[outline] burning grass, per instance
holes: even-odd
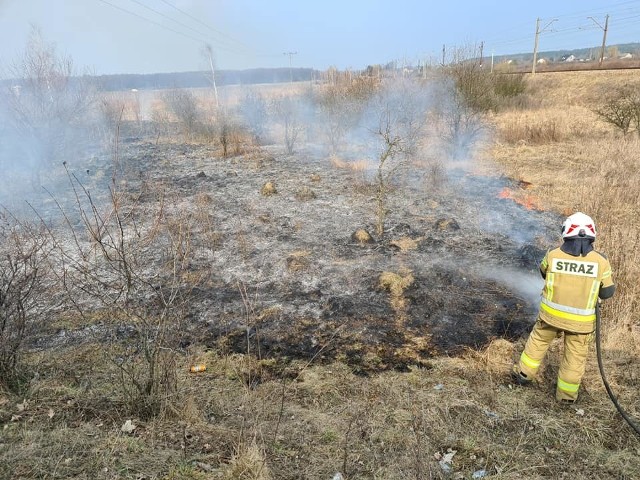
[[[543,206],[538,198],[532,195],[527,193],[523,193],[517,190],[512,189],[508,187],[504,187],[498,194],[498,198],[511,200],[522,206],[528,210],[543,210]]]

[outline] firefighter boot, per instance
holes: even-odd
[[[532,382],[533,381],[524,374],[517,369],[517,366],[514,366],[514,368],[512,372],[511,371],[511,376],[514,382],[521,386],[527,386],[531,384]]]

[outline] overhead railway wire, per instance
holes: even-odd
[[[587,20],[590,16],[596,18],[610,15],[609,22],[610,35],[625,33],[633,34],[636,30],[630,31],[627,27],[637,26],[637,20],[640,16],[640,0],[631,0],[612,4],[605,10],[585,10],[549,17],[541,18],[542,22],[556,21],[560,24],[569,22],[569,26],[554,30],[549,30],[543,33],[544,36],[563,37],[574,37],[576,32],[586,32],[590,30],[597,30],[599,26],[587,24]],[[498,31],[484,40],[485,47],[495,50],[505,50],[505,47],[514,46],[521,46],[526,49],[533,39],[533,34],[518,36],[510,39],[506,33],[516,31],[520,32],[530,23],[533,27],[533,22],[520,22],[518,26],[514,26],[507,29]],[[616,32],[616,28],[624,30]]]
[[[158,27],[195,41],[201,44],[213,43],[211,40],[205,37],[196,36],[158,22],[145,16],[122,7],[107,0],[97,0],[113,8],[121,11],[148,23]],[[249,54],[216,42],[214,48],[241,55],[250,56]],[[134,0],[130,0],[136,3],[140,3]]]
[[[248,49],[251,49],[245,44],[239,40],[234,38],[222,31],[213,27],[187,12],[166,0],[160,0],[164,3],[185,16],[201,25],[218,35],[225,37],[231,41]]]

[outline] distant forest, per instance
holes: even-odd
[[[101,89],[105,91],[117,91],[135,89],[141,90],[148,89],[193,88],[212,86],[212,78],[210,70],[190,72],[159,73],[149,74],[121,74],[103,75],[95,77]],[[245,85],[252,84],[309,81],[318,77],[319,72],[308,68],[265,68],[261,69],[235,70],[221,70],[215,72],[216,86],[229,85]]]

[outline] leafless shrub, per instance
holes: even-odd
[[[162,136],[168,136],[171,130],[170,126],[171,122],[170,113],[166,109],[163,104],[154,104],[152,108],[151,115],[152,130],[154,135],[156,138],[155,143],[157,144],[160,140]]]
[[[182,331],[181,327],[191,290],[199,281],[189,271],[191,257],[195,248],[193,244],[194,217],[187,212],[167,207],[162,191],[149,191],[144,194],[156,197],[155,207],[147,210],[135,199],[117,189],[118,179],[112,181],[108,203],[100,204],[73,174],[68,174],[77,210],[71,213],[59,205],[67,227],[59,232],[49,228],[49,236],[54,243],[56,259],[62,267],[58,272],[70,303],[81,315],[89,320],[93,311],[100,309],[110,316],[114,325],[111,340],[103,344],[104,352],[120,375],[120,388],[131,410],[142,417],[149,417],[162,412],[171,405],[177,390],[176,368]],[[81,232],[72,218],[80,218]],[[150,219],[152,223],[140,222],[140,218]]]
[[[467,49],[456,50],[454,61],[444,69],[445,75],[452,79],[458,94],[462,97],[464,104],[475,112],[483,112],[496,111],[523,103],[525,95],[528,89],[526,78],[523,73],[492,71],[488,69]]]
[[[602,106],[594,111],[601,119],[617,128],[625,136],[630,132],[633,126],[640,137],[640,94],[637,88],[627,87],[621,87],[608,96]]]
[[[439,92],[436,107],[440,135],[451,158],[456,159],[465,158],[470,150],[475,144],[485,129],[483,113],[471,107],[467,102],[465,95],[458,90],[452,79],[444,78],[436,87]]]
[[[495,73],[491,76],[493,85],[493,89],[497,96],[506,98],[513,97],[526,93],[528,87],[525,75],[524,74],[518,73]]]
[[[456,90],[462,101],[469,108],[477,112],[486,112],[495,109],[495,92],[491,74],[475,59],[469,59],[465,58],[464,51],[457,52],[457,58],[445,70],[446,75],[452,79]]]
[[[21,357],[24,352],[24,342],[37,326],[38,322],[42,320],[44,313],[40,303],[47,291],[49,267],[47,260],[50,246],[46,236],[30,225],[18,222],[5,212],[0,217],[0,385],[16,390],[20,388],[24,375],[21,366]]]
[[[239,111],[240,115],[247,129],[254,138],[254,142],[259,145],[261,144],[267,131],[268,113],[267,103],[261,94],[251,91],[240,100]]]
[[[274,117],[283,129],[283,137],[286,154],[293,155],[300,136],[304,131],[304,121],[303,116],[305,110],[300,99],[292,96],[281,96],[273,101],[271,106]]]
[[[222,150],[222,155],[225,157],[232,153],[236,155],[242,154],[252,142],[252,140],[257,138],[255,134],[248,132],[245,126],[230,112],[223,110],[219,110],[216,117],[215,128],[217,138]]]
[[[199,124],[201,121],[201,116],[195,95],[188,90],[182,89],[173,89],[163,95],[163,100],[168,111],[180,122],[185,138],[192,139],[198,131]]]
[[[126,107],[124,100],[120,98],[105,98],[99,103],[99,108],[103,118],[103,140],[109,147],[113,146],[120,133],[120,128],[122,124],[123,117]]]

